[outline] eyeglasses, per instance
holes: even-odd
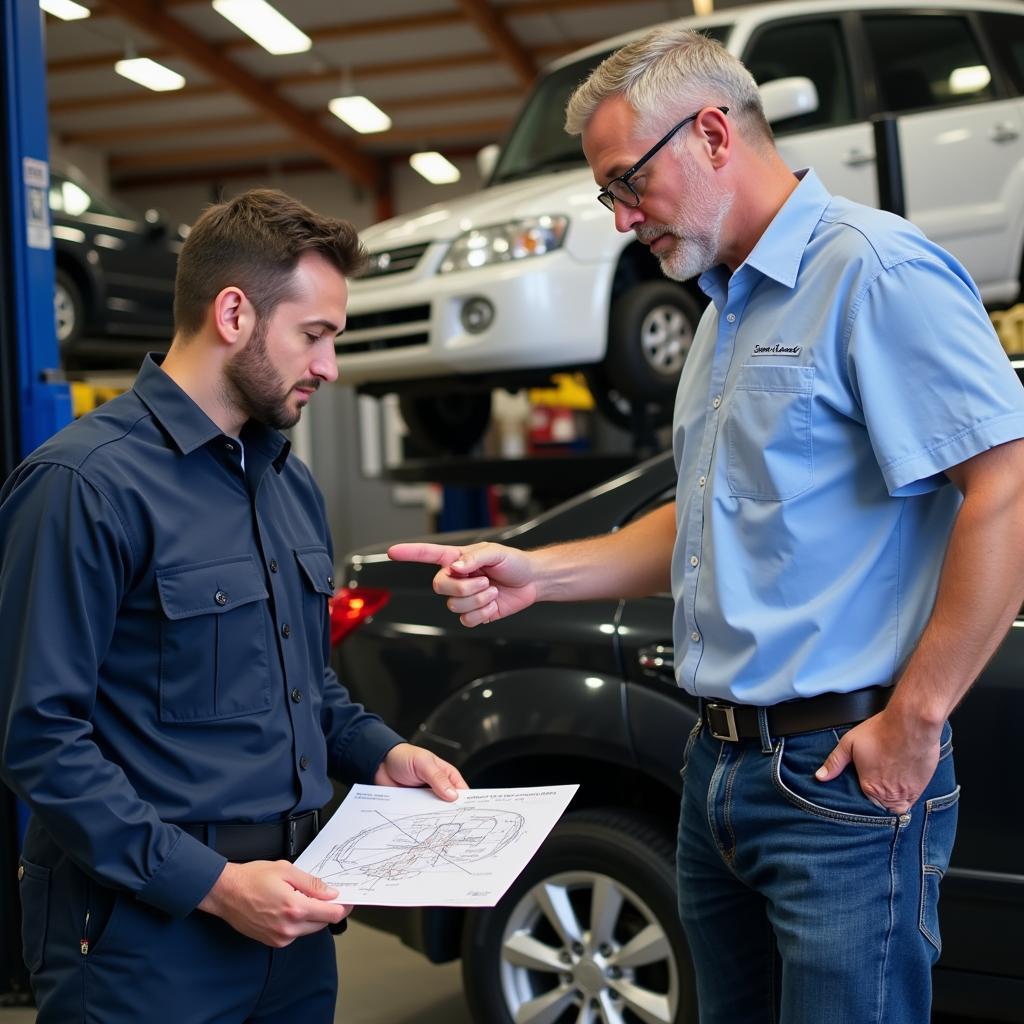
[[[608,185],[600,190],[597,197],[598,201],[613,212],[616,201],[628,207],[635,208],[639,206],[641,201],[640,195],[632,185],[629,180],[683,127],[696,119],[704,108],[685,118],[673,127],[635,164],[622,175],[611,180]],[[725,106],[715,108],[727,115],[730,108]]]

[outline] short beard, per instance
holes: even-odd
[[[267,352],[268,318],[258,318],[248,344],[225,364],[223,379],[224,398],[233,406],[244,412],[247,416],[275,429],[288,429],[297,423],[301,414],[301,407],[291,410],[286,403],[291,391],[271,364]]]
[[[681,203],[673,224],[642,224],[635,232],[638,240],[649,244],[662,235],[671,235],[676,241],[669,249],[657,255],[662,271],[668,278],[682,282],[696,277],[721,262],[720,253],[722,228],[726,217],[733,204],[733,195],[724,191],[716,193],[702,175],[695,158],[684,148],[682,166],[686,200]],[[701,222],[699,227],[694,226],[695,222]]]

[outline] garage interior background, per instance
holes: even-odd
[[[208,0],[82,0],[90,17],[68,22],[47,14],[45,28],[51,167],[76,167],[96,186],[135,211],[157,208],[171,224],[190,223],[206,203],[259,184],[282,188],[323,213],[348,218],[360,229],[384,218],[477,190],[481,183],[474,156],[481,147],[501,140],[538,71],[552,59],[615,33],[694,12],[690,0],[390,0],[372,5],[281,0],[275,6],[313,40],[307,52],[272,56],[214,10]],[[422,506],[396,503],[391,483],[366,479],[361,472],[355,396],[348,387],[323,388],[308,412],[309,458],[327,497],[337,550],[423,531],[428,523]],[[367,96],[393,119],[390,130],[359,136],[328,111],[331,98],[352,93]],[[115,62],[130,56],[152,58],[186,78],[182,89],[151,92],[115,73]],[[427,149],[442,152],[462,173],[457,183],[431,185],[408,166],[409,154]],[[611,433],[605,443],[622,448],[624,441]]]

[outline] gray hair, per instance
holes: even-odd
[[[773,137],[765,116],[755,80],[745,66],[719,43],[701,33],[675,24],[656,28],[608,56],[573,93],[567,104],[565,130],[573,136],[581,133],[599,105],[611,96],[622,95],[639,117],[639,128],[646,134],[660,134],[681,118],[706,106],[727,106],[733,119],[755,145],[771,144]]]

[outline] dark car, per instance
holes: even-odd
[[[172,312],[175,270],[183,237],[152,209],[139,218],[103,196],[80,175],[51,173],[49,197],[55,258],[55,316],[62,361],[67,368],[98,364],[108,368],[135,367],[144,352],[171,340],[173,319]]]
[[[466,995],[480,1024],[509,1024],[513,1021],[576,1022],[585,1001],[609,998],[624,1024],[697,1021],[691,965],[675,907],[673,856],[684,742],[697,717],[696,702],[677,687],[672,673],[671,597],[538,605],[506,620],[473,630],[463,628],[431,589],[432,566],[390,563],[380,547],[349,554],[340,577],[347,582],[332,604],[336,669],[353,694],[411,738],[455,763],[474,787],[581,783],[569,812],[494,910],[360,910],[362,920],[397,934],[436,963],[462,957]],[[935,1009],[1024,1022],[1024,807],[1015,756],[1024,709],[1024,619],[1021,615],[953,720],[962,796],[958,839],[942,895],[943,953],[935,974]],[[444,535],[449,544],[492,538],[513,546],[534,547],[607,532],[672,498],[675,474],[670,455],[656,457],[522,526],[496,531]],[[599,949],[608,968],[602,975],[588,955]]]

